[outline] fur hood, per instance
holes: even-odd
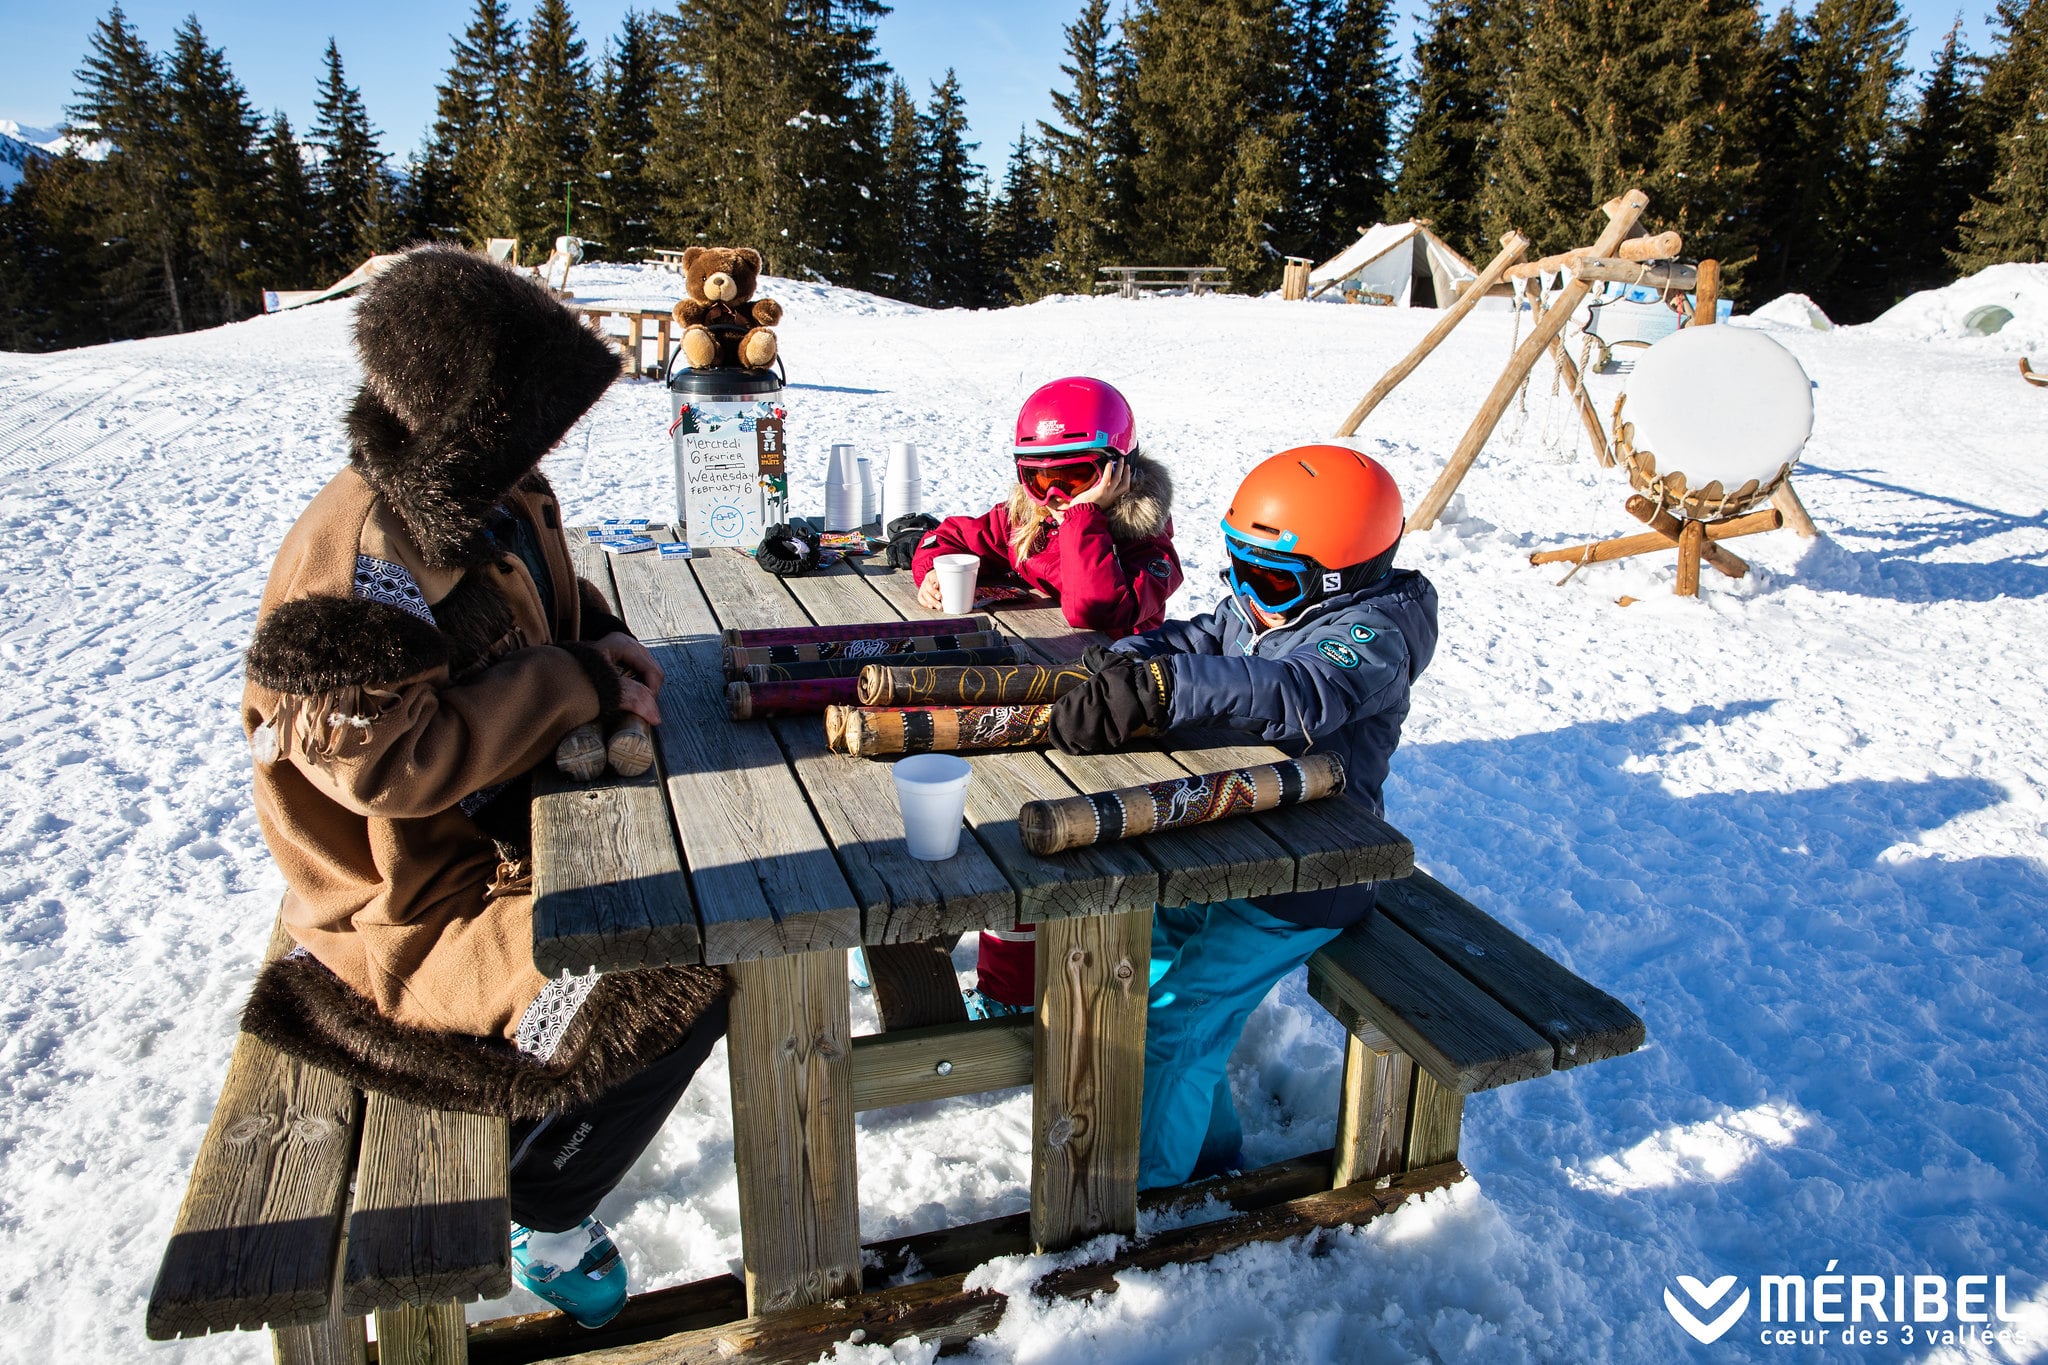
[[[539,1062],[500,1040],[416,1028],[384,1018],[374,1006],[307,953],[294,953],[269,962],[260,973],[243,1012],[242,1029],[288,1055],[332,1073],[357,1086],[425,1107],[519,1119],[538,1118],[583,1105],[677,1047],[722,1004],[728,981],[722,969],[692,966],[652,968],[603,974],[575,1014],[549,1062]]]
[[[408,252],[364,289],[355,317],[354,338],[364,371],[364,383],[345,417],[353,464],[399,516],[433,568],[465,569],[489,556],[482,527],[494,503],[513,489],[621,373],[618,355],[535,280],[458,247],[428,245]]]
[[[1131,487],[1106,511],[1113,538],[1119,541],[1133,541],[1151,538],[1163,534],[1172,512],[1173,484],[1171,476],[1163,464],[1143,453],[1142,449],[1134,449],[1125,457],[1131,471]],[[1019,484],[1013,487],[1006,509],[1012,526],[1038,521],[1037,506]]]

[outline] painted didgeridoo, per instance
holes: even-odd
[[[1264,811],[1336,795],[1344,790],[1345,776],[1341,760],[1333,754],[1319,753],[1277,763],[1184,777],[1161,782],[1065,798],[1027,802],[1019,809],[1019,828],[1025,847],[1034,854],[1044,856],[1067,850]]]
[[[979,614],[963,617],[916,620],[895,620],[837,625],[818,625],[782,628],[730,629],[722,631],[721,644],[727,647],[739,647],[818,643],[857,640],[900,638],[935,635],[986,632],[995,629],[990,617]]]
[[[1053,667],[1022,663],[990,666],[934,666],[907,664],[869,664],[860,674],[859,701],[862,706],[940,706],[1024,704],[1048,703],[1093,676],[1079,663]]]
[[[722,649],[722,661],[728,681],[740,679],[747,667],[755,665],[789,665],[829,661],[869,662],[878,659],[961,649],[985,648],[1007,643],[1000,631],[951,634],[927,634],[913,637],[873,638],[806,644],[728,647]]]
[[[756,664],[748,666],[738,680],[753,682],[784,682],[823,678],[856,678],[869,661],[859,659],[838,659],[814,662],[783,664]],[[979,648],[936,651],[929,654],[905,657],[905,661],[937,665],[996,664],[1013,662],[1016,656],[1014,648],[1007,643]]]
[[[727,684],[726,695],[730,719],[737,721],[787,715],[820,714],[830,705],[852,705],[857,699],[857,680],[851,677],[814,679],[792,682],[762,682],[736,681]]]
[[[1031,747],[1047,743],[1051,704],[1015,706],[886,708],[832,707],[826,713],[827,742],[832,751],[857,756],[870,756],[982,749]]]

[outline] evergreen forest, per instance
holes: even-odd
[[[1396,48],[1392,0],[1128,0],[1082,0],[1049,83],[1053,113],[980,166],[955,76],[913,91],[877,53],[878,0],[688,0],[633,14],[593,47],[562,0],[516,15],[503,0],[479,0],[452,44],[432,123],[414,153],[395,158],[330,40],[308,128],[257,109],[195,16],[155,52],[116,4],[96,23],[78,69],[63,154],[29,159],[23,180],[0,200],[0,349],[43,350],[203,328],[260,312],[263,289],[322,287],[377,253],[420,241],[516,238],[532,264],[567,225],[595,259],[633,260],[650,247],[756,245],[774,274],[831,281],[930,306],[994,306],[1091,288],[1101,263],[1221,265],[1240,291],[1272,288],[1287,254],[1323,260],[1377,220],[1422,217],[1476,263],[1511,226],[1548,254],[1594,238],[1600,203],[1634,184],[1652,196],[1647,228],[1683,231],[1689,256],[1721,258],[1728,292],[1752,305],[1797,289],[1842,321],[1866,320],[1908,293],[1996,262],[2048,260],[2048,0],[1998,0],[1986,52],[1966,51],[1953,29],[1927,72],[1909,70],[1899,0],[1818,0],[1806,14],[1729,0],[1429,0],[1411,52]]]

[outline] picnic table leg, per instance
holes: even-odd
[[[468,1359],[467,1327],[461,1304],[451,1301],[427,1307],[406,1307],[375,1311],[379,1365],[460,1365]]]
[[[734,962],[728,1049],[747,1304],[750,1314],[817,1303],[861,1291],[861,1272],[854,1144],[848,980],[843,949]]]
[[[643,372],[642,349],[643,318],[638,312],[629,315],[628,328],[628,348],[629,356],[628,367],[631,378],[640,378]]]
[[[1034,1018],[1035,1049],[1031,1234],[1034,1245],[1045,1251],[1059,1250],[1106,1232],[1136,1232],[1139,1121],[1142,1093],[1152,911],[1147,910],[1042,921],[1037,930],[1038,1003]]]

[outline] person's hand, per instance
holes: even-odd
[[[643,719],[650,727],[657,727],[662,723],[658,695],[631,675],[622,674],[619,680],[620,690],[620,709],[625,714]]]
[[[636,680],[650,691],[659,691],[665,680],[664,672],[643,644],[632,636],[623,632],[614,632],[592,643],[594,648],[631,680]],[[658,723],[656,716],[647,714],[650,723]]]
[[[935,569],[928,573],[918,589],[917,602],[928,610],[937,611],[942,609],[943,602],[938,573]]]
[[[1116,502],[1130,487],[1132,476],[1128,461],[1119,457],[1107,463],[1101,477],[1087,489],[1071,498],[1068,503],[1069,507],[1092,503],[1105,510]]]

